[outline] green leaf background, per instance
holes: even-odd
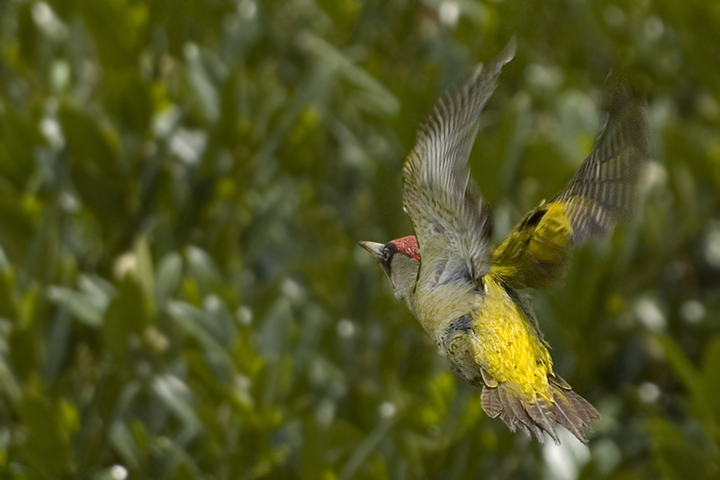
[[[720,10],[714,2],[657,0],[608,1],[340,0],[1,0],[0,5],[0,478],[19,479],[534,479],[720,479],[720,111]],[[470,163],[484,196],[494,205],[498,232],[505,233],[526,210],[558,191],[583,159],[602,120],[598,110],[605,76],[620,68],[632,87],[647,94],[652,119],[654,159],[640,217],[611,238],[579,249],[563,288],[537,294],[534,303],[560,373],[603,414],[587,448],[564,433],[562,446],[536,444],[482,413],[477,390],[455,380],[420,327],[394,296],[375,261],[356,246],[359,240],[385,241],[412,232],[400,204],[400,170],[418,126],[444,88],[461,78],[475,63],[490,60],[515,33],[519,49],[488,106]]]

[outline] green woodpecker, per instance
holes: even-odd
[[[617,220],[631,215],[638,182],[650,157],[648,116],[645,103],[631,97],[627,88],[619,87],[606,99],[607,120],[586,160],[560,193],[529,212],[500,245],[494,248],[492,212],[480,196],[466,165],[478,128],[478,116],[494,90],[502,67],[514,57],[514,39],[488,66],[477,66],[465,82],[444,94],[418,132],[416,144],[406,160],[403,171],[403,204],[416,233],[384,244],[361,241],[361,245],[379,260],[398,298],[403,300],[428,334],[436,341],[440,353],[448,358],[453,372],[462,380],[482,388],[481,400],[484,411],[491,417],[499,417],[513,430],[518,428],[542,441],[546,432],[558,443],[554,424],[559,423],[584,442],[592,421],[599,418],[598,411],[553,370],[552,358],[524,290],[556,286],[567,268],[572,248],[590,238],[611,234]]]

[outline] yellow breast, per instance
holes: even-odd
[[[545,344],[532,322],[490,274],[484,277],[486,294],[483,305],[475,322],[474,337],[476,360],[494,378],[499,382],[508,384],[520,397],[532,403],[537,393],[549,399],[547,375],[552,372],[552,360]]]

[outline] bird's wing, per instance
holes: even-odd
[[[438,102],[430,115],[420,128],[416,144],[406,160],[403,172],[404,181],[403,198],[404,207],[413,224],[420,248],[421,266],[420,277],[429,279],[424,286],[431,289],[440,284],[473,281],[477,280],[489,270],[492,221],[490,208],[483,204],[477,188],[466,165],[478,128],[479,114],[496,87],[501,68],[513,58],[515,50],[514,37],[498,56],[486,66],[479,65],[466,81],[454,89],[448,90]]]
[[[513,230],[493,254],[493,271],[503,277],[506,283],[516,288],[543,288],[552,286],[560,280],[568,264],[572,248],[591,238],[610,235],[618,220],[630,218],[637,207],[637,186],[650,158],[649,121],[646,103],[632,96],[627,86],[621,84],[606,90],[605,101],[608,116],[591,152],[563,190],[549,202],[545,202],[530,212]]]

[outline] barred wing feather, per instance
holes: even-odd
[[[477,132],[479,115],[495,88],[502,67],[513,58],[515,50],[514,38],[488,66],[478,66],[466,81],[456,88],[445,93],[419,131],[417,141],[405,164],[403,173],[404,179],[403,204],[414,226],[420,249],[421,270],[434,273],[430,281],[430,288],[439,284],[477,280],[488,271],[489,266],[492,223],[491,211],[481,200],[477,187],[471,178],[466,164]]]

